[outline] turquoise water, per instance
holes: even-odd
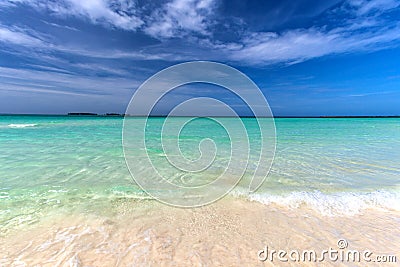
[[[135,185],[125,164],[122,146],[122,118],[101,117],[33,116],[0,116],[0,224],[6,228],[17,224],[34,222],[47,213],[79,209],[86,211],[103,210],[120,198],[149,198],[146,194]],[[270,174],[260,189],[254,194],[247,195],[244,187],[237,187],[231,194],[267,204],[272,203],[294,207],[306,205],[328,215],[339,213],[355,213],[370,207],[399,210],[400,174],[400,119],[394,118],[380,119],[287,119],[275,119],[277,134],[277,146],[275,158]],[[225,160],[229,154],[229,139],[217,125],[205,125],[201,122],[181,132],[182,153],[189,158],[197,158],[199,153],[197,143],[207,136],[214,139],[220,152],[219,157]],[[155,145],[149,148],[148,154],[162,166],[163,154],[162,147]],[[162,126],[163,118],[151,118],[149,123],[154,131]],[[257,149],[257,131],[253,131],[253,135],[250,139],[251,146]],[[250,133],[255,124],[253,119],[243,119]],[[195,183],[201,184],[211,177],[197,176]],[[149,142],[157,142],[157,135],[150,131],[149,136],[154,135]],[[214,168],[215,174],[221,169],[222,165]]]

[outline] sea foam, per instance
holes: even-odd
[[[11,128],[20,128],[33,127],[37,126],[37,124],[9,124],[8,127]]]
[[[301,207],[309,208],[316,211],[325,216],[355,215],[360,213],[366,209],[372,208],[384,210],[391,210],[400,211],[400,192],[391,192],[383,190],[378,190],[371,192],[342,192],[329,194],[318,191],[308,192],[303,191],[297,192],[292,192],[285,195],[277,195],[266,193],[255,193],[246,195],[237,191],[231,193],[235,196],[244,197],[248,200],[255,201],[267,205],[273,204],[293,209],[297,209]]]

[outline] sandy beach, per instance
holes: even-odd
[[[291,209],[275,206],[267,206],[246,200],[227,198],[214,204],[200,208],[192,209],[173,208],[154,201],[135,201],[121,198],[113,203],[113,208],[106,214],[84,214],[74,213],[44,217],[38,222],[23,228],[12,230],[1,238],[0,262],[2,266],[258,266],[279,264],[294,265],[331,265],[338,264],[365,266],[362,258],[360,262],[333,262],[326,257],[323,263],[305,260],[298,262],[289,259],[286,263],[275,257],[260,261],[265,255],[259,252],[267,247],[269,251],[274,250],[298,250],[300,254],[305,250],[315,250],[319,258],[319,253],[330,248],[340,251],[338,240],[346,240],[348,249],[363,251],[367,249],[373,253],[370,257],[373,261],[376,255],[393,255],[400,259],[400,213],[370,209],[358,215],[327,217],[306,209]]]

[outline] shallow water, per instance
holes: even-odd
[[[46,214],[75,211],[107,213],[113,200],[121,198],[150,198],[133,182],[124,160],[122,145],[123,118],[50,116],[0,116],[0,218],[2,234],[12,228],[35,223]],[[400,119],[275,119],[277,134],[277,146],[275,158],[270,174],[261,188],[255,194],[248,194],[246,185],[239,185],[231,194],[260,202],[267,205],[276,204],[294,208],[304,205],[325,215],[356,214],[368,208],[377,208],[385,210],[400,210]],[[219,175],[224,169],[224,165],[229,159],[230,140],[218,124],[199,119],[181,132],[182,153],[192,160],[199,156],[198,142],[206,137],[214,139],[218,152],[209,175],[198,175],[188,183],[202,184],[214,179],[211,174]],[[164,120],[160,118],[149,118],[149,155],[157,166],[165,166],[166,159],[159,141],[158,132]],[[259,134],[254,119],[242,119],[249,133],[251,149],[257,150]],[[183,181],[181,175],[169,172],[170,179]],[[171,120],[178,125],[182,118],[176,118]],[[249,170],[255,164],[250,161]],[[127,118],[134,121],[142,118]],[[230,119],[224,118],[226,124]]]

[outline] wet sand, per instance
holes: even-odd
[[[238,199],[226,198],[209,206],[193,209],[183,209],[166,206],[155,201],[144,200],[138,201],[121,198],[113,203],[112,209],[107,212],[72,212],[61,214],[46,215],[37,223],[13,229],[0,238],[0,266],[245,266],[294,265],[298,266],[299,262],[284,263],[275,257],[273,261],[269,259],[263,262],[258,259],[258,252],[267,246],[269,250],[307,250],[312,249],[318,252],[332,248],[339,250],[337,241],[344,238],[348,243],[347,249],[363,251],[368,248],[375,255],[381,254],[397,256],[397,265],[400,260],[400,213],[369,209],[358,215],[329,217],[320,215],[314,211],[303,208],[291,209]],[[326,259],[323,263],[301,262],[301,265],[353,265],[365,266],[365,262],[355,263],[333,262]],[[395,267],[396,263],[386,263]]]

